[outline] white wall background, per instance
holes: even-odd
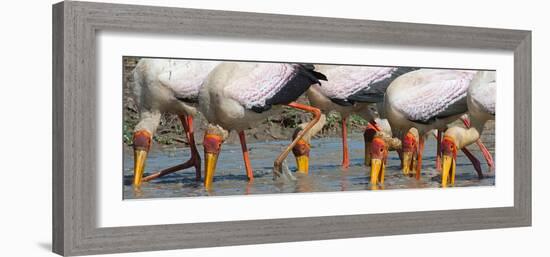
[[[144,3],[155,2],[159,5],[170,5],[197,8],[365,19],[522,29],[533,30],[533,227],[522,228],[381,237],[215,248],[125,254],[121,256],[318,256],[352,255],[463,256],[481,256],[516,255],[547,256],[549,251],[547,247],[550,230],[550,208],[547,197],[550,193],[550,187],[547,182],[550,177],[545,161],[549,150],[546,97],[550,91],[545,70],[548,66],[547,59],[550,55],[550,28],[548,24],[548,9],[543,1],[522,0],[509,3],[502,1],[426,1],[422,0],[362,1],[341,0],[325,2],[320,0],[286,0],[268,1],[218,0],[169,1],[128,0],[124,2]],[[0,173],[3,179],[0,184],[0,256],[54,256],[50,253],[51,241],[51,11],[51,6],[55,1],[27,1],[3,3],[0,13],[1,25],[0,36],[1,65],[0,106]]]

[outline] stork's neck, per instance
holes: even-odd
[[[159,125],[161,117],[161,113],[158,111],[156,111],[142,110],[140,116],[140,120],[136,126],[135,125],[134,131],[147,130],[151,135],[155,134],[156,131]]]
[[[318,108],[323,109],[327,108],[325,107],[323,103],[325,103],[330,100],[320,92],[319,86],[315,84],[316,85],[311,85],[309,89],[306,91],[306,95],[311,105]]]
[[[474,127],[472,127],[468,129],[465,129],[465,132],[462,137],[460,141],[456,143],[459,145],[459,148],[462,148],[473,143],[479,139],[481,134],[481,132],[478,128]]]
[[[484,127],[486,121],[473,118],[471,118],[471,128],[453,127],[448,129],[445,133],[446,136],[450,136],[454,138],[458,148],[460,149],[473,143],[477,141],[480,137]]]

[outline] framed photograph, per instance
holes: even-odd
[[[531,32],[529,31],[220,11],[68,1],[53,5],[53,251],[63,256],[268,243],[531,226]]]

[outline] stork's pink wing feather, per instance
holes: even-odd
[[[215,61],[177,60],[171,60],[170,64],[166,66],[164,71],[158,76],[160,82],[174,91],[175,96],[179,98],[192,99],[198,98],[200,89],[204,81],[208,75],[215,67],[219,62]]]
[[[282,89],[294,75],[296,71],[296,65],[280,63],[257,63],[247,74],[229,82],[228,86],[224,90],[228,96],[240,103],[242,105],[249,109],[255,106],[264,106],[267,99],[269,99]]]
[[[469,71],[443,70],[420,70],[417,74],[410,73],[411,75],[424,74],[405,87],[401,88],[399,94],[393,97],[394,107],[410,120],[417,121],[426,121],[443,116],[448,116],[465,112],[467,108],[465,100],[470,82],[474,73]]]
[[[345,99],[349,96],[368,88],[373,84],[388,78],[392,76],[392,73],[398,68],[390,67],[380,67],[358,66],[322,66],[327,68],[320,71],[327,76],[328,81],[323,83],[323,85],[320,89],[322,94],[330,98],[341,99]]]

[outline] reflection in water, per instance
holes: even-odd
[[[296,185],[294,193],[295,192],[310,192],[314,191],[313,188],[314,188],[312,176],[309,176],[304,174],[298,173],[296,177],[297,177]]]
[[[143,193],[141,189],[141,186],[133,186],[133,191],[134,189],[133,193],[136,199],[137,198],[141,198],[143,197]]]
[[[308,192],[354,191],[359,190],[420,188],[439,187],[440,175],[435,169],[435,141],[431,138],[426,141],[423,166],[422,179],[418,181],[411,177],[405,177],[400,170],[399,158],[395,152],[390,152],[385,173],[385,179],[383,187],[371,188],[369,168],[363,165],[364,147],[363,138],[359,135],[353,135],[349,140],[351,164],[348,170],[342,170],[340,166],[341,160],[341,138],[325,138],[314,140],[312,145],[309,176],[292,172],[292,177],[285,176],[273,181],[272,166],[275,157],[288,142],[284,141],[261,142],[249,144],[251,162],[254,169],[254,182],[248,183],[241,154],[240,145],[226,144],[220,154],[213,189],[209,191],[205,190],[201,182],[195,181],[195,174],[193,169],[175,173],[144,184],[137,190],[132,187],[133,171],[133,156],[130,151],[125,152],[124,161],[124,199],[143,198],[213,196]],[[477,146],[473,145],[468,147],[480,161],[487,178],[479,180],[472,165],[464,155],[459,154],[457,168],[456,186],[460,187],[469,186],[494,186],[494,172],[488,173],[486,164]],[[189,155],[189,150],[185,148],[166,151],[152,150],[149,156],[145,173],[147,173],[177,164]],[[490,132],[482,139],[490,151],[494,154],[494,137]],[[290,170],[295,171],[294,157],[290,155],[287,160],[286,164]]]
[[[341,188],[340,186],[340,191],[348,191],[348,181],[345,175],[347,173],[344,171],[341,172],[340,180]]]

